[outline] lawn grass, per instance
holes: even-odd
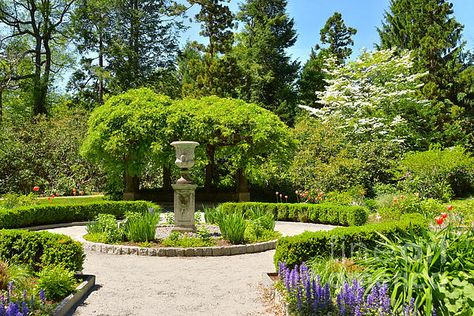
[[[47,204],[56,205],[74,205],[86,203],[92,203],[99,202],[104,200],[104,196],[102,195],[94,195],[96,196],[92,196],[70,197],[56,197],[51,199],[51,203],[47,198],[38,198],[36,201],[36,205],[49,205]]]

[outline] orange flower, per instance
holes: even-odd
[[[446,219],[448,215],[448,214],[443,212],[442,214],[441,212],[441,217],[444,219]]]
[[[444,221],[444,218],[441,216],[439,216],[435,218],[435,222],[436,221],[438,225],[442,225]]]
[[[453,210],[453,206],[452,205],[448,205],[447,208],[448,211],[452,211]]]

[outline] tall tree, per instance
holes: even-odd
[[[352,54],[352,47],[354,43],[352,38],[358,31],[354,28],[346,26],[341,14],[336,11],[326,22],[324,26],[320,31],[320,41],[321,45],[316,44],[312,51],[309,59],[303,67],[298,84],[299,92],[299,102],[305,105],[315,107],[319,107],[318,98],[316,92],[323,91],[326,85],[327,73],[324,69],[325,65],[325,60],[330,56],[335,56],[337,64],[343,64],[348,57]],[[326,47],[320,46],[326,44]]]
[[[382,27],[378,29],[380,40],[379,48],[396,48],[413,50],[415,54],[414,69],[420,72],[427,72],[422,90],[423,95],[432,101],[432,106],[442,109],[443,115],[437,117],[439,131],[448,131],[454,126],[461,124],[465,129],[465,140],[460,140],[454,137],[448,137],[443,144],[449,146],[461,142],[473,146],[471,137],[474,125],[474,112],[472,94],[468,92],[473,89],[469,75],[474,67],[472,62],[463,51],[465,44],[462,40],[463,25],[454,18],[453,4],[446,0],[391,0],[389,10],[386,12]]]
[[[224,97],[231,97],[236,96],[235,88],[238,84],[239,73],[236,60],[228,53],[231,51],[234,39],[233,29],[234,25],[234,16],[227,4],[228,0],[189,0],[190,4],[200,6],[200,11],[195,15],[195,20],[201,24],[201,28],[200,35],[208,40],[206,44],[201,44],[195,41],[187,44],[179,59],[180,72],[183,79],[182,90],[183,96],[201,96],[216,95]]]
[[[379,49],[394,48],[407,49],[415,51],[415,69],[419,71],[428,71],[425,81],[424,94],[431,99],[442,100],[446,98],[456,103],[456,92],[452,83],[454,78],[462,71],[462,51],[463,45],[461,38],[463,27],[455,18],[453,14],[453,6],[451,2],[444,0],[391,0],[389,11],[385,12],[385,16],[382,27],[378,29],[380,40]]]
[[[240,97],[248,101],[257,103],[279,115],[285,122],[292,124],[296,106],[296,93],[294,85],[299,67],[299,62],[292,61],[285,51],[296,43],[297,36],[294,27],[294,21],[286,12],[287,0],[248,0],[241,5],[238,18],[243,24],[243,30],[238,36],[238,44],[234,51],[244,75],[244,82],[240,88]]]
[[[48,91],[51,85],[52,77],[61,61],[57,57],[56,53],[64,49],[67,38],[68,18],[73,8],[73,5],[76,0],[0,0],[0,23],[10,32],[5,38],[25,37],[30,44],[28,48],[22,53],[31,57],[34,61],[34,70],[31,75],[32,79],[32,99],[33,115],[48,113],[47,104]]]
[[[86,91],[95,91],[97,96],[96,102],[102,103],[104,92],[118,93],[135,87],[161,85],[155,81],[163,78],[162,74],[165,69],[174,69],[178,47],[179,32],[185,27],[181,18],[184,12],[184,7],[171,0],[81,0],[76,11],[74,27],[77,35],[76,40],[79,50],[83,56],[82,67],[74,77],[90,87]],[[75,86],[73,81],[70,88],[81,92],[82,86]]]

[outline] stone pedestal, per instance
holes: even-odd
[[[186,232],[191,232],[196,231],[194,214],[195,210],[195,192],[197,185],[191,184],[173,184],[172,186],[174,190],[174,208],[175,226],[173,231]]]

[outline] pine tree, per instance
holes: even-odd
[[[243,24],[243,30],[238,36],[238,45],[234,48],[234,53],[244,74],[244,81],[239,90],[239,96],[248,101],[257,103],[279,115],[285,121],[291,124],[294,117],[297,99],[294,84],[299,67],[299,63],[290,59],[285,50],[295,44],[297,36],[294,27],[294,20],[288,17],[286,10],[287,0],[247,0],[240,8],[239,19]]]
[[[309,59],[303,67],[298,84],[299,92],[299,100],[301,104],[313,107],[319,107],[318,100],[316,92],[325,90],[327,75],[324,70],[325,66],[325,60],[331,56],[335,57],[337,64],[343,64],[348,57],[353,53],[351,47],[354,43],[351,37],[358,32],[355,28],[346,26],[341,14],[336,11],[326,22],[320,33],[320,39],[321,45],[318,44],[313,48]],[[326,47],[321,47],[325,44],[329,45]]]
[[[179,71],[182,78],[182,95],[196,97],[214,95],[225,97],[235,97],[239,78],[239,73],[236,59],[229,55],[232,48],[234,37],[233,29],[234,25],[234,16],[229,8],[225,3],[229,0],[188,0],[192,5],[196,4],[200,5],[200,9],[195,18],[197,22],[201,23],[201,30],[200,35],[206,38],[208,42],[207,44],[201,44],[195,41],[187,44],[179,59]]]

